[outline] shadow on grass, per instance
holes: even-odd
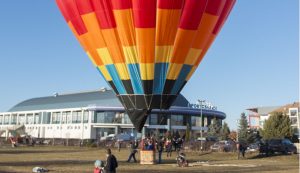
[[[35,161],[15,162],[0,162],[0,166],[33,166],[31,167],[39,166],[56,165],[60,165],[73,164],[71,165],[78,164],[89,164],[93,165],[93,161],[81,160],[52,160],[50,161]]]
[[[257,159],[268,158],[280,156],[288,156],[291,154],[284,154],[279,153],[275,154],[270,154],[268,155],[264,154],[260,154],[250,157],[247,158],[249,159]]]
[[[37,153],[35,154],[50,153],[69,153],[82,152],[79,150],[55,150],[57,151],[53,150],[54,151],[48,150],[8,150],[6,151],[0,151],[0,154],[33,154]]]

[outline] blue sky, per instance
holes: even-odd
[[[226,120],[232,129],[236,128],[235,121],[246,108],[260,106],[282,105],[299,100],[299,4],[298,0],[238,0],[227,22],[197,70],[182,92],[190,102],[195,102],[199,98],[208,100],[227,114]],[[30,98],[51,95],[55,92],[62,93],[98,89],[107,84],[100,76],[69,29],[55,4],[52,0],[47,1],[29,0],[25,1],[15,0],[2,0],[0,8],[0,112],[6,111],[19,102]]]

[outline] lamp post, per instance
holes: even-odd
[[[202,119],[203,121],[202,107],[203,104],[202,103],[206,101],[204,100],[198,100],[198,102],[200,105],[200,114],[201,118],[200,125],[201,126],[200,133],[200,137],[201,141],[200,139],[201,144],[200,142],[201,146],[200,150],[201,149],[202,152],[203,150],[203,141],[202,143],[203,134],[202,129],[203,131],[203,123]]]

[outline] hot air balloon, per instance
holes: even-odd
[[[152,109],[168,109],[196,69],[200,63],[208,49],[220,31],[235,3],[235,0],[55,0],[58,6],[70,28],[80,43],[95,66],[103,77],[114,91],[124,107],[137,131],[141,131],[149,113],[150,115]]]

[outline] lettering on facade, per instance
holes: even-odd
[[[206,101],[201,104],[196,103],[198,104],[192,104],[188,103],[188,107],[190,108],[199,109],[204,109],[213,110],[217,110],[217,107],[213,105],[209,102],[206,102]]]

